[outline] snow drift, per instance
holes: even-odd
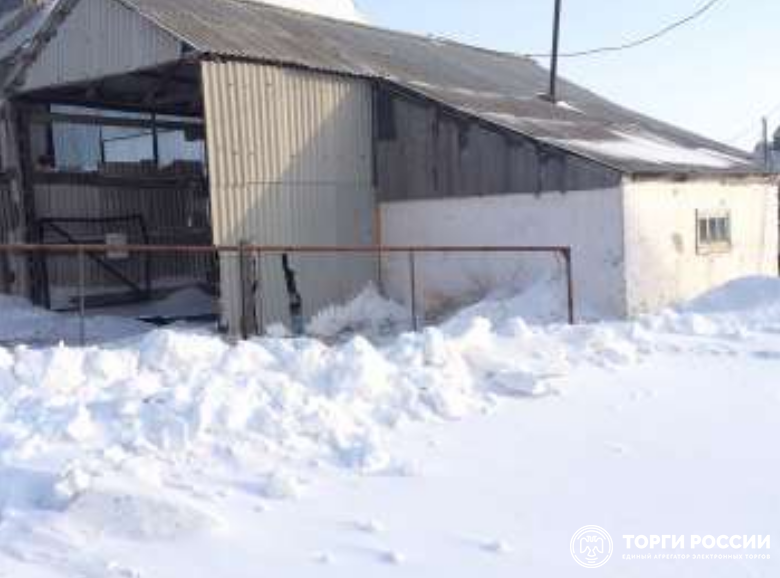
[[[735,336],[769,326],[780,331],[780,284],[770,278],[738,281],[680,308],[633,322],[586,325],[531,325],[516,314],[531,302],[546,310],[549,302],[542,298],[493,300],[472,307],[439,326],[417,333],[403,333],[378,345],[357,334],[331,347],[313,338],[288,339],[260,338],[231,345],[218,336],[182,330],[158,330],[118,343],[86,347],[0,348],[0,557],[30,550],[37,523],[56,530],[61,524],[87,535],[101,534],[117,540],[173,541],[218,531],[222,522],[200,487],[216,487],[272,500],[292,499],[306,493],[312,469],[327,468],[363,475],[393,477],[415,475],[416,465],[399,456],[392,445],[393,434],[405,425],[446,422],[489,410],[505,398],[556,399],[561,393],[561,378],[579,367],[611,370],[637,363],[654,352],[680,349],[680,342],[667,343],[673,333]],[[369,289],[350,305],[324,313],[311,324],[323,333],[385,329],[388,323],[405,323],[405,314]],[[387,552],[384,559],[402,561],[402,556]]]

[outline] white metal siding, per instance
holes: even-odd
[[[59,28],[56,34],[44,48],[29,69],[23,85],[24,90],[72,82],[130,71],[177,59],[181,54],[181,43],[172,35],[165,32],[115,0],[80,0]]]
[[[205,62],[203,68],[214,237],[215,243],[234,244],[243,240],[258,244],[289,245],[369,245],[373,244],[375,204],[371,175],[371,87],[364,81],[300,70],[238,62]],[[376,259],[351,255],[336,257],[297,256],[292,259],[307,316],[328,305],[348,298],[376,276]],[[262,257],[258,276],[263,299],[257,313],[263,322],[287,321],[287,301],[280,256]],[[240,318],[239,277],[235,259],[222,259],[223,318],[234,331]]]

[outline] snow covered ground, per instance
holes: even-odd
[[[679,309],[627,323],[532,326],[515,315],[523,299],[482,304],[420,334],[405,334],[373,344],[359,335],[330,346],[313,339],[259,339],[231,346],[215,335],[183,330],[154,331],[82,349],[69,347],[0,349],[0,577],[27,578],[333,576],[512,576],[567,577],[583,572],[570,553],[571,536],[584,525],[598,525],[611,533],[615,548],[611,561],[594,572],[616,577],[776,577],[780,566],[769,550],[723,551],[716,549],[628,550],[623,535],[780,536],[780,380],[780,280],[747,279],[732,284]],[[374,297],[364,295],[362,305],[324,315],[318,325],[325,333],[339,326],[355,330],[359,311]],[[743,559],[624,559],[629,554],[742,555]]]

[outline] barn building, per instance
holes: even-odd
[[[621,318],[662,307],[739,276],[777,273],[778,218],[776,178],[759,170],[747,154],[620,107],[572,83],[561,81],[558,103],[544,99],[548,73],[528,58],[237,0],[55,0],[39,7],[0,33],[4,98],[1,148],[4,195],[0,230],[6,242],[86,242],[169,244],[377,245],[560,245],[572,247],[577,309],[581,316]],[[191,283],[211,287],[220,297],[222,325],[235,331],[242,318],[240,263],[230,257],[186,256],[133,257],[109,252],[89,269],[90,291],[100,295],[121,290],[143,300]],[[367,256],[293,257],[306,314],[347,298],[372,280],[397,299],[408,300],[406,270],[396,259]],[[450,256],[429,259],[422,268],[422,300],[431,312],[504,282],[528,283],[556,264],[520,256],[461,259]],[[72,301],[76,267],[72,255],[29,259],[5,258],[1,273],[7,289],[49,304]],[[264,296],[255,317],[265,322],[286,319],[287,304],[284,271],[276,258],[262,258],[254,273]]]

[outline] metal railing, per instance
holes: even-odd
[[[238,258],[241,277],[246,275],[243,264],[247,258],[256,258],[275,255],[372,256],[378,258],[389,256],[407,256],[409,276],[409,290],[412,326],[415,331],[420,329],[418,310],[418,260],[420,255],[429,254],[497,255],[520,254],[540,255],[544,253],[562,258],[565,275],[567,319],[570,324],[575,324],[575,290],[573,278],[572,249],[566,246],[515,246],[473,245],[343,246],[257,245],[242,243],[234,245],[163,245],[67,244],[0,244],[0,255],[18,255],[37,256],[48,254],[76,254],[78,266],[77,309],[79,317],[79,343],[83,345],[87,342],[86,329],[87,292],[86,271],[87,260],[101,253],[113,252],[132,254],[137,253],[150,256],[166,254],[224,256],[231,255]],[[240,333],[242,338],[248,338],[252,333],[246,321],[246,313],[243,309],[248,297],[246,284],[243,279],[239,284],[240,293],[237,297],[242,308]],[[262,290],[259,297],[262,303]]]

